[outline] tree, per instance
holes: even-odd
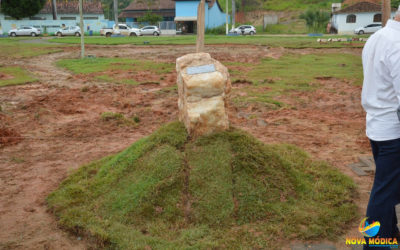
[[[387,22],[391,17],[391,0],[383,0],[382,3],[382,26],[385,26]]]
[[[398,8],[400,4],[400,0],[392,0],[391,3],[392,8],[396,8],[397,9]]]
[[[2,0],[1,3],[1,11],[6,15],[10,16],[19,20],[20,19],[27,17],[33,16],[38,13],[43,8],[46,1],[47,0]]]
[[[113,0],[114,16],[115,26],[117,29],[117,30],[119,29],[118,20],[118,0]]]
[[[312,10],[310,9],[300,15],[300,18],[305,20],[306,24],[310,31],[315,32],[320,32],[325,30],[326,26],[329,21],[331,15],[327,12],[319,10]]]
[[[57,5],[56,0],[52,0],[51,3],[52,10],[53,20],[57,20]]]
[[[138,18],[137,21],[140,22],[147,22],[151,24],[157,24],[157,23],[162,21],[163,19],[163,17],[153,13],[150,11],[143,16]]]
[[[83,0],[79,0],[79,6],[78,4],[79,9],[80,19],[81,39],[81,58],[82,60],[85,56],[85,52],[84,37],[84,29],[83,12]]]
[[[112,0],[101,0],[101,2],[105,11],[105,18],[108,18],[109,20],[113,20],[115,19],[114,12],[114,7],[113,5],[114,1]],[[118,0],[118,14],[120,13],[122,9],[126,8],[132,1],[133,0]]]

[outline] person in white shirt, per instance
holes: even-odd
[[[362,93],[362,104],[366,112],[366,135],[370,140],[376,166],[376,171],[373,185],[367,210],[367,221],[370,225],[373,221],[380,221],[380,228],[378,234],[373,237],[386,238],[395,238],[400,239],[399,230],[397,226],[397,219],[395,210],[395,206],[400,203],[400,111],[398,111],[400,106],[400,7],[394,20],[388,20],[386,26],[371,36],[364,47],[362,56],[364,73],[364,79]],[[371,247],[367,245],[363,249],[376,249],[376,247]]]

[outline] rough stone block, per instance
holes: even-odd
[[[176,67],[178,76],[177,81],[179,97],[178,103],[179,113],[179,118],[185,125],[189,133],[194,136],[209,134],[213,132],[225,130],[229,128],[229,122],[226,110],[227,104],[227,99],[231,89],[231,84],[227,68],[219,62],[211,57],[208,53],[196,53],[186,55],[177,59]]]

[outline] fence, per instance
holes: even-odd
[[[32,26],[41,29],[43,33],[45,31],[50,34],[54,33],[64,25],[69,26],[79,25],[79,21],[75,20],[0,20],[0,31],[7,32],[11,29],[23,26]],[[95,32],[99,32],[103,28],[110,28],[114,26],[114,21],[102,20],[84,20],[85,32],[88,28]],[[162,34],[169,35],[176,35],[176,25],[174,21],[163,21],[159,22],[158,26],[162,32]],[[150,25],[149,23],[127,22],[126,24],[132,27],[141,28],[145,26]]]
[[[164,22],[160,22],[159,25],[160,30],[176,30],[176,23],[173,21],[162,21]]]
[[[157,26],[158,26],[161,31],[162,34],[165,35],[175,35],[176,33],[176,23],[173,21],[161,21],[163,22],[159,22]],[[127,22],[125,23],[131,27],[137,28],[141,28],[145,26],[150,25],[150,23],[146,22]]]
[[[12,29],[23,26],[32,26],[36,28],[40,28],[42,32],[46,31],[47,33],[51,34],[55,32],[63,26],[63,25],[68,26],[72,26],[79,25],[79,21],[75,20],[1,20],[0,26],[0,30],[2,29],[3,32],[7,32]],[[85,20],[84,23],[85,31],[89,29],[95,32],[99,32],[103,28],[110,26],[112,27],[113,24],[106,20]]]
[[[176,23],[173,21],[161,21],[163,22],[159,22],[157,26],[158,26],[160,30],[176,30]],[[150,23],[146,22],[127,22],[125,23],[131,27],[137,28],[141,28],[145,26],[151,25]]]

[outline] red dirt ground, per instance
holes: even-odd
[[[11,75],[8,75],[3,73],[0,73],[0,80],[9,80],[15,78]]]
[[[40,81],[31,84],[0,88],[1,121],[0,132],[1,142],[6,141],[0,149],[0,228],[5,230],[0,230],[0,249],[86,249],[92,246],[90,242],[67,233],[57,227],[55,217],[47,211],[45,197],[73,170],[84,164],[124,149],[138,139],[151,133],[164,123],[177,119],[177,92],[171,88],[175,83],[176,73],[168,74],[165,78],[149,79],[161,83],[135,86],[111,84],[88,77],[77,77],[66,71],[54,66],[54,62],[61,58],[78,56],[78,50],[70,48],[65,52],[25,59],[13,60],[13,65],[20,65],[34,74]],[[348,82],[330,78],[317,80],[324,87],[314,92],[294,92],[290,95],[275,98],[297,108],[274,110],[254,104],[239,107],[231,103],[229,109],[230,120],[234,126],[247,130],[265,143],[287,142],[300,146],[316,158],[327,161],[355,180],[359,188],[358,202],[361,214],[365,209],[373,176],[359,177],[345,167],[348,163],[355,162],[358,155],[369,153],[369,146],[364,134],[364,115],[360,103],[361,88],[353,86]],[[97,56],[113,56],[139,58],[173,63],[176,57],[194,51],[194,46],[149,46],[141,48],[124,45],[120,46],[92,46],[87,48],[88,53]],[[218,60],[254,63],[266,56],[278,58],[284,53],[285,49],[267,49],[263,47],[249,46],[244,55],[237,55],[234,48],[227,46],[210,46],[206,49]],[[110,111],[122,113],[127,117],[140,116],[139,126],[126,126],[100,120],[101,113]],[[348,227],[347,237],[359,237],[357,230],[358,220]],[[234,85],[233,95],[247,95],[239,89],[247,86],[246,82],[240,82]],[[333,49],[327,51],[360,54],[360,49]],[[148,72],[139,72],[134,79],[148,79]],[[313,53],[313,49],[291,50],[292,53]],[[334,244],[341,249],[345,248],[344,239]],[[9,136],[20,140],[7,142]],[[0,58],[0,63],[10,63]]]

